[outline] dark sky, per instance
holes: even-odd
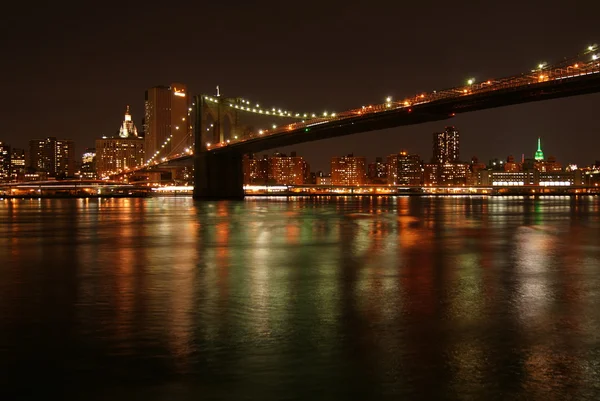
[[[0,140],[23,148],[31,138],[51,136],[75,139],[78,153],[93,145],[95,138],[116,133],[126,104],[130,104],[135,122],[141,126],[145,88],[183,81],[192,93],[212,93],[219,84],[223,95],[248,97],[265,105],[276,105],[293,110],[338,111],[384,100],[388,94],[396,98],[464,84],[468,77],[487,79],[529,70],[542,61],[552,61],[577,53],[590,44],[600,42],[597,0],[548,1],[381,1],[313,2],[220,0],[185,2],[120,2],[72,3],[76,6],[22,2],[1,16],[0,73],[5,93],[0,98]],[[449,121],[462,132],[461,158],[467,160],[475,154],[485,161],[493,157],[533,155],[537,135],[542,137],[545,152],[564,162],[588,164],[600,158],[600,95],[590,95],[466,114]],[[443,128],[443,122],[368,133],[294,146],[316,169],[328,168],[330,157],[352,152],[372,158],[406,149],[428,159],[431,155],[431,133]]]

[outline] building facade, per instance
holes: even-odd
[[[387,178],[388,172],[387,165],[381,157],[376,157],[375,161],[368,164],[368,180],[370,184],[383,184],[387,182]]]
[[[25,149],[13,148],[11,150],[11,175],[12,181],[20,181],[24,180],[24,178],[26,171],[26,158]]]
[[[396,185],[415,186],[421,185],[423,178],[422,163],[419,155],[415,154],[409,154],[404,151],[398,155],[396,177]]]
[[[80,174],[81,177],[87,179],[97,179],[96,156],[96,148],[87,148],[82,157],[81,167]]]
[[[333,157],[331,160],[331,177],[332,185],[347,186],[356,186],[365,185],[367,181],[366,166],[366,161],[365,157],[356,157],[351,154],[350,155],[341,157]]]
[[[0,182],[6,182],[10,181],[12,176],[11,159],[11,149],[10,145],[0,142]]]
[[[61,176],[68,177],[73,177],[75,173],[76,162],[75,161],[75,146],[73,140],[63,139],[58,139],[54,137],[49,137],[45,139],[34,139],[29,142],[29,151],[30,159],[28,167],[35,172],[39,172],[46,173],[48,177],[57,177]]]
[[[432,162],[440,164],[449,163],[454,163],[460,161],[460,155],[459,151],[460,145],[460,137],[459,132],[454,126],[447,126],[443,132],[435,133],[433,135],[433,157]]]
[[[310,170],[308,164],[303,157],[300,157],[293,151],[290,156],[278,153],[269,158],[269,183],[280,185],[301,185],[309,183],[310,175]]]

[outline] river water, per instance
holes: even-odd
[[[14,399],[151,400],[371,400],[384,399],[463,400],[555,400],[600,398],[600,197],[516,197],[250,198],[240,202],[195,202],[188,198],[173,198],[82,200],[0,200],[0,357],[2,392]]]

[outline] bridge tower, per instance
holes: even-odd
[[[217,95],[213,96],[200,95],[193,98],[194,126],[194,199],[244,199],[243,184],[242,154],[232,150],[225,148],[209,152],[207,145],[210,144],[213,149],[220,143],[225,143],[229,140],[236,139],[240,132],[237,109],[229,105],[238,103],[239,99],[222,97],[217,86]]]

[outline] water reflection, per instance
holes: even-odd
[[[599,202],[597,198],[541,197],[472,198],[404,197],[323,197],[196,203],[184,198],[0,201],[0,354],[5,362],[3,376],[13,385],[23,384],[22,391],[36,391],[25,383],[33,376],[48,386],[60,387],[68,382],[71,390],[88,398],[125,399],[132,394],[151,399],[203,396],[219,399],[314,399],[382,398],[439,399],[523,398],[595,398],[599,393],[600,357],[596,342],[600,319],[597,307],[600,279]]]

